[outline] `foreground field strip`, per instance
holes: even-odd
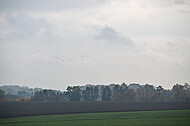
[[[51,125],[60,126],[190,126],[190,110],[179,110],[175,111],[152,111],[132,112],[127,112],[99,113],[94,113],[78,114],[74,114],[54,115],[36,116],[24,117],[8,118],[0,119],[0,126],[34,126],[38,125],[45,126],[53,126]]]
[[[0,123],[1,124],[16,124],[16,123],[18,124],[23,123],[21,124],[36,123],[41,123],[56,122],[65,122],[72,121],[70,122],[75,121],[94,121],[98,120],[96,121],[100,120],[104,121],[111,120],[134,120],[138,121],[139,120],[148,119],[149,121],[149,118],[110,118],[102,119],[98,118],[100,119],[96,118],[98,119],[72,119],[68,120],[70,119],[66,120],[62,119],[64,120],[53,120],[39,121],[29,121],[15,122],[17,121],[13,122],[15,121],[11,122],[6,122]],[[179,117],[175,118],[177,117],[162,117],[160,118],[168,119],[166,118],[170,119],[169,118],[173,119],[173,118],[177,119],[178,118],[182,118],[182,117]],[[157,119],[158,119],[161,117],[156,117],[154,118]],[[190,118],[190,117],[183,117],[185,118]],[[155,119],[153,118],[150,119]]]
[[[146,117],[146,116],[139,115],[141,116],[139,117],[130,117],[131,116],[139,116],[138,113],[140,114],[145,113],[153,113],[156,115],[152,116],[151,115],[151,119],[170,119],[176,118],[174,119],[181,118],[185,118],[190,119],[190,113],[186,114],[186,116],[180,115],[169,115],[171,116],[165,115],[166,116],[157,115],[155,114],[160,114],[160,111],[156,111],[152,112],[143,111],[141,112],[126,112],[104,113],[100,113],[80,114],[72,114],[58,115],[57,117],[61,118],[59,119],[51,119],[53,117],[57,115],[42,116],[38,116],[22,117],[12,118],[4,119],[0,119],[0,124],[17,124],[21,123],[24,124],[33,123],[37,123],[60,122],[77,121],[75,122],[82,121],[96,121],[101,120],[99,121],[114,120],[140,120],[144,119],[145,120],[150,118],[150,115]],[[94,114],[94,115],[98,115],[102,116],[98,118],[97,117],[93,117],[93,116],[90,118],[85,117],[85,116],[92,115]],[[35,117],[44,118],[44,120],[39,120]],[[66,119],[64,118],[68,116],[71,116],[70,119]],[[182,111],[186,111],[190,112],[190,110],[184,110]],[[161,112],[165,113],[168,111],[162,111]],[[30,118],[33,118],[33,120],[30,120]],[[72,116],[76,116],[77,117],[72,117]],[[172,111],[170,112],[174,112],[176,111]],[[14,120],[16,119],[17,121]],[[176,112],[178,112],[177,110]],[[128,117],[126,116],[130,116]],[[46,116],[47,118],[45,118]],[[13,120],[15,121],[12,121]]]

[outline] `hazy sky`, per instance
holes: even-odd
[[[128,84],[133,82],[144,84],[163,85],[164,88],[170,88],[177,83],[184,84],[185,82],[190,83],[190,0],[0,0],[0,85],[12,84],[25,85],[31,87],[37,87],[59,89],[63,90],[69,85],[102,84],[120,83],[124,82]]]

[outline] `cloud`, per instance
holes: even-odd
[[[130,82],[137,81],[144,83],[150,82],[155,83],[166,83],[170,84],[185,81],[189,82],[190,65],[190,45],[189,43],[190,39],[189,35],[190,31],[189,4],[190,0],[146,0],[148,1],[138,0],[65,0],[0,0],[0,67],[0,84],[5,83],[22,83],[28,85],[29,82],[33,86],[36,84],[41,87],[51,87],[64,89],[70,84],[103,83],[126,81]],[[91,50],[84,53],[80,50]],[[92,49],[94,53],[90,55]],[[60,53],[63,57],[58,57]]]
[[[96,37],[94,38],[99,39],[105,40],[110,43],[118,43],[126,45],[130,45],[132,44],[132,40],[130,38],[126,37],[124,37],[121,33],[116,31],[116,30],[109,26],[105,26],[105,27],[98,29],[96,29],[97,33],[98,34],[94,36]]]
[[[7,18],[8,25],[9,23],[9,29],[10,27],[13,31],[12,34],[14,37],[21,38],[26,38],[31,37],[29,38],[33,37],[33,35],[41,29],[44,28],[42,29],[47,29],[49,26],[48,22],[46,20],[42,19],[37,19],[37,20],[33,18],[25,16],[26,15],[24,15],[19,14],[15,16],[13,15],[12,15]]]
[[[188,4],[189,1],[187,0],[173,0],[173,3],[176,4]]]
[[[168,40],[167,45],[171,46],[175,46],[175,44],[169,41]]]
[[[78,9],[82,8],[86,8],[96,6],[111,0],[76,0],[78,1],[72,0],[31,0],[15,0],[17,1],[11,0],[1,0],[0,3],[0,10],[7,11],[24,11],[22,10],[29,11],[50,11],[61,10],[70,9],[74,9],[78,8]]]
[[[59,37],[58,37],[54,31],[55,28],[44,18],[43,17],[37,18],[29,16],[27,14],[9,13],[5,13],[4,15],[6,16],[0,18],[3,20],[5,20],[4,22],[0,22],[0,27],[2,28],[0,32],[0,39],[5,42],[6,40],[10,42],[11,41],[15,43],[19,41],[24,40],[24,44],[25,42],[30,43],[28,42],[36,43],[40,42],[41,43],[45,43],[49,42],[50,43],[57,42]]]

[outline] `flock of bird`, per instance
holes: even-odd
[[[122,57],[115,54],[116,55],[104,54],[103,54],[100,52],[101,53],[97,52],[95,54],[95,51],[92,51],[88,50],[90,51],[70,52],[60,53],[59,55],[55,56],[56,61],[60,64],[63,65],[73,63],[80,63],[99,62],[103,62],[107,63],[109,60],[109,63],[113,63],[118,62],[125,61],[125,57]]]
[[[93,51],[89,51],[83,52],[85,51],[81,52],[73,53],[68,53],[60,54],[57,56],[55,56],[56,60],[60,63],[64,63],[62,64],[69,63],[80,62],[84,62],[90,59],[94,56],[94,52]]]

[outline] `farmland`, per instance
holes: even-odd
[[[98,113],[93,113],[73,114],[53,115],[34,116],[26,117],[22,117],[10,118],[0,119],[0,125],[3,126],[26,126],[24,125],[31,126],[41,125],[50,126],[54,125],[59,126],[146,126],[153,126],[151,125],[158,126],[189,126],[190,124],[190,110],[164,110],[162,111],[148,111],[128,112],[118,112]]]
[[[0,103],[0,118],[15,117],[29,116],[46,115],[64,114],[85,113],[89,113],[108,112],[119,112],[140,111],[144,111],[165,110],[177,110],[190,109],[190,102],[7,102],[3,103],[4,102]]]

